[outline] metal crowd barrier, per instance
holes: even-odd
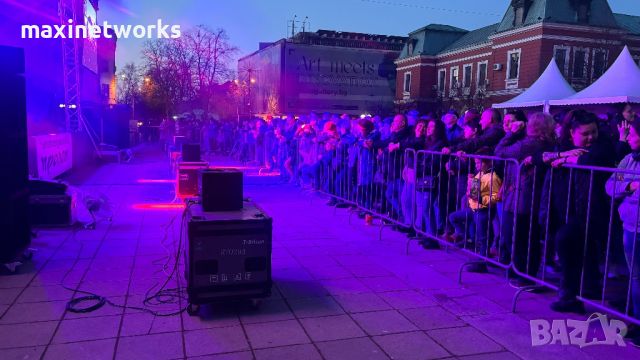
[[[528,221],[514,224],[514,234],[519,226],[525,226],[526,239],[514,242],[512,268],[515,274],[532,282],[533,286],[521,288],[514,297],[513,308],[515,312],[517,298],[524,291],[537,286],[542,286],[572,296],[597,309],[611,313],[629,322],[640,324],[640,258],[637,240],[632,242],[625,251],[623,241],[623,230],[618,211],[621,196],[638,196],[616,186],[623,181],[625,174],[640,180],[640,172],[594,166],[566,165],[562,168],[550,168],[546,173],[540,197],[539,217],[535,217],[533,205]],[[529,171],[535,177],[542,168],[529,166]],[[626,230],[634,238],[638,236],[637,224],[633,230]],[[640,202],[635,211],[640,215]],[[640,218],[636,215],[636,225]],[[554,265],[560,265],[558,270]]]
[[[617,214],[618,203],[605,194],[604,181],[609,178],[615,183],[622,174],[631,174],[640,178],[640,173],[608,168],[566,165],[564,169],[527,165],[511,159],[465,154],[444,154],[439,152],[406,150],[404,153],[366,148],[361,141],[348,144],[340,142],[333,148],[309,138],[298,143],[297,162],[302,178],[309,187],[330,197],[337,203],[352,206],[354,210],[380,219],[380,237],[385,226],[393,225],[412,229],[419,235],[437,242],[446,249],[456,248],[476,259],[462,265],[461,270],[473,264],[488,264],[506,271],[507,277],[524,279],[530,285],[520,287],[513,298],[513,311],[520,293],[539,287],[560,291],[567,286],[576,290],[576,297],[584,303],[633,323],[640,324],[640,320],[633,315],[633,299],[640,296],[637,241],[632,243],[631,256],[625,261],[622,250],[622,233]],[[475,160],[484,161],[490,170],[485,174],[491,196],[487,202],[479,192],[468,193],[470,174],[476,176]],[[575,284],[576,271],[563,277],[555,267],[563,260],[565,268],[577,262],[579,277]],[[569,181],[570,190],[556,194],[552,191],[542,192],[546,188],[552,188],[557,181]],[[567,205],[561,217],[550,210],[563,195]],[[481,209],[469,209],[469,199],[488,205]],[[455,224],[462,233],[458,238],[446,236]],[[575,210],[587,217],[582,221],[575,217]],[[582,199],[584,205],[576,209],[576,198]],[[570,239],[560,244],[556,243],[558,236]],[[596,282],[596,293],[586,285]],[[564,260],[559,254],[558,250],[565,250]],[[636,264],[630,274],[628,264]],[[602,210],[605,205],[607,210],[604,219]],[[526,192],[521,191],[527,181]],[[574,184],[579,179],[581,188]],[[499,192],[492,187],[500,185]],[[494,176],[501,180],[495,183]]]
[[[473,256],[478,260],[467,262],[461,268],[459,279],[464,268],[473,264],[489,263],[505,270],[510,267],[510,257],[505,245],[511,243],[511,239],[502,238],[501,220],[504,216],[504,211],[501,187],[505,185],[506,180],[514,176],[519,180],[518,163],[515,159],[504,159],[496,157],[466,154],[444,154],[432,151],[418,151],[415,155],[415,159],[413,184],[414,204],[413,228],[418,234],[437,242],[447,248],[453,246]],[[479,171],[474,164],[477,161],[486,163],[487,171],[483,173],[483,177],[488,183],[489,199],[483,198],[480,191],[471,186]],[[469,204],[474,203],[473,208]]]

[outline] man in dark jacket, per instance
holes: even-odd
[[[481,136],[463,141],[458,144],[442,151],[446,153],[448,149],[451,152],[462,152],[471,154],[475,153],[478,149],[486,147],[493,150],[498,143],[505,135],[502,125],[502,118],[499,112],[495,109],[487,109],[482,114],[480,121],[482,132]]]
[[[530,165],[520,166],[511,160],[506,162],[504,173],[503,194],[503,212],[501,216],[501,224],[499,253],[501,262],[508,264],[511,258],[512,241],[516,242],[514,258],[515,267],[519,272],[533,276],[537,275],[541,261],[540,230],[538,222],[538,212],[541,192],[545,174],[544,169],[536,168]],[[507,134],[496,147],[495,155],[507,159],[514,159],[520,162],[529,157],[553,150],[554,146],[553,120],[549,114],[537,113],[531,116],[529,123],[525,125],[520,121],[513,121]],[[518,278],[513,280],[519,285],[530,285],[527,281]],[[514,237],[514,223],[516,223],[516,232]]]
[[[402,189],[402,170],[404,166],[404,152],[406,144],[406,140],[410,134],[405,117],[400,114],[395,116],[391,126],[391,135],[383,151],[382,155],[385,159],[384,164],[387,174],[387,186],[385,194],[388,202],[391,206],[391,217],[398,220],[402,219],[402,211],[400,201],[400,197]]]

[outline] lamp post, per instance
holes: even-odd
[[[252,77],[251,76],[251,71],[249,71],[249,75],[250,77],[248,85],[248,98],[249,116],[251,119],[252,115],[252,105],[251,88],[252,84],[256,83],[256,79]]]

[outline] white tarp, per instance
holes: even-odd
[[[493,108],[517,108],[543,106],[546,108],[550,100],[555,100],[567,98],[575,94],[575,91],[564,78],[553,58],[545,70],[531,87],[516,97],[508,101],[493,105]]]
[[[640,69],[633,59],[626,45],[616,60],[606,72],[596,81],[591,85],[575,95],[559,100],[550,101],[551,105],[559,106],[566,105],[608,104],[631,102],[632,103],[640,103]]]

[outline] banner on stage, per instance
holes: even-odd
[[[48,179],[52,179],[71,169],[72,165],[72,139],[71,134],[67,133],[61,134],[53,134],[37,136],[32,137],[37,174],[38,178]]]

